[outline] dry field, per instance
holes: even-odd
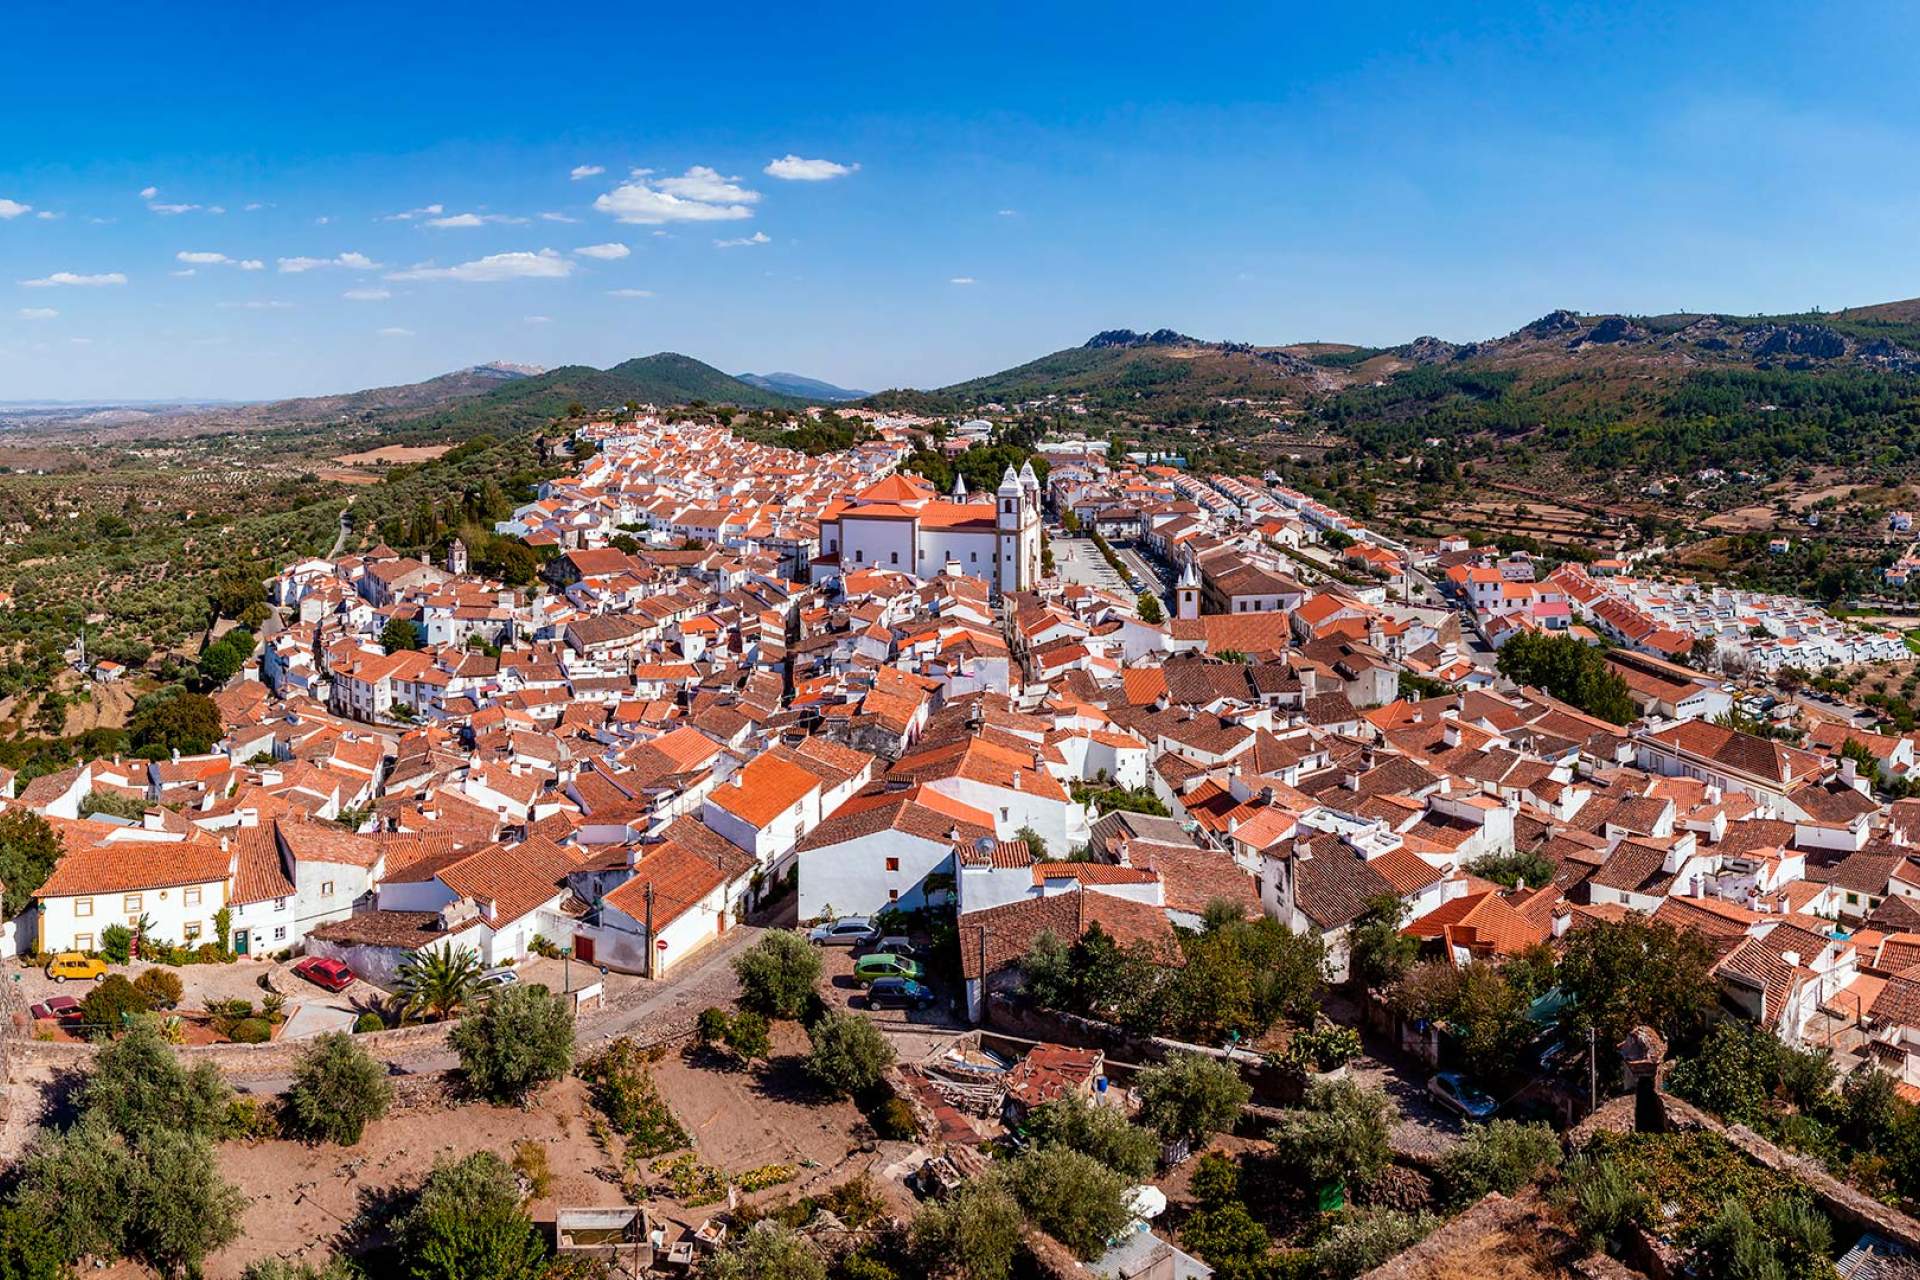
[[[453,446],[449,444],[416,446],[389,445],[335,457],[333,461],[350,466],[387,466],[411,464],[433,460],[448,452]]]

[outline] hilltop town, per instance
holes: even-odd
[[[1208,473],[1081,434],[1046,439],[975,492],[957,462],[1005,443],[994,423],[867,410],[858,444],[811,454],[744,438],[705,415],[647,407],[581,419],[563,467],[493,522],[485,569],[457,532],[401,552],[344,518],[330,555],[294,559],[255,585],[264,623],[230,632],[205,693],[176,687],[144,699],[142,749],[0,779],[0,839],[7,843],[8,1155],[59,1150],[45,1082],[156,1033],[252,1096],[299,1098],[329,1052],[377,1063],[405,1086],[368,1118],[368,1156],[400,1180],[428,1176],[402,1134],[478,1117],[443,1153],[548,1161],[565,1188],[528,1193],[556,1248],[620,1265],[730,1273],[748,1239],[810,1267],[901,1266],[959,1215],[1011,1205],[1023,1265],[1059,1275],[1351,1274],[1457,1255],[1489,1232],[1531,1234],[1541,1269],[1573,1264],[1598,1238],[1617,1274],[1680,1264],[1713,1232],[1747,1230],[1709,1204],[1679,1233],[1633,1211],[1597,1229],[1584,1186],[1690,1143],[1759,1177],[1796,1149],[1826,1170],[1780,1190],[1818,1220],[1835,1257],[1888,1258],[1920,1243],[1913,1219],[1860,1205],[1920,1193],[1920,1170],[1890,1144],[1920,1110],[1920,799],[1908,799],[1917,737],[1806,688],[1816,672],[1905,660],[1904,637],[1782,596],[1673,577],[1625,553],[1558,562],[1453,536],[1409,542],[1268,475]],[[324,1158],[300,1157],[308,1194],[284,1182],[297,1109],[244,1135],[220,1129],[220,1170],[248,1201],[187,1249],[224,1276],[273,1257],[319,1263],[348,1246],[286,1199],[348,1213],[353,1191]],[[506,1009],[566,1020],[568,1051],[503,1096],[488,1086],[487,1037],[514,1037]],[[1244,1219],[1304,1195],[1347,1206],[1331,1232]],[[791,1204],[834,1207],[837,1238],[812,1217],[726,1239]],[[1325,1124],[1358,1146],[1328,1166],[1309,1136]],[[988,1176],[983,1154],[1011,1143],[1021,1155],[1010,1183]],[[1062,1202],[1020,1180],[1090,1179]],[[118,661],[90,660],[96,687],[131,678]],[[172,1256],[129,1238],[122,1251],[164,1270]],[[741,1070],[761,1072],[764,1105],[737,1094]],[[933,456],[955,475],[943,490],[921,474]]]

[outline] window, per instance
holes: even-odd
[[[971,563],[977,563],[978,559],[978,551],[970,551],[969,555]]]
[[[900,894],[898,889],[889,889],[889,902],[898,902]]]
[[[286,937],[287,931],[285,927],[277,927],[274,932],[274,941],[284,941]]]
[[[899,562],[899,556],[897,551],[890,552],[890,563],[897,565]]]
[[[1846,902],[1850,905],[1856,905],[1858,902],[1858,894],[1850,892],[1846,896]]]
[[[136,915],[142,911],[142,895],[137,893],[123,895],[123,911],[130,915]]]
[[[857,562],[864,562],[864,548],[855,549],[855,558]]]
[[[93,901],[91,897],[75,899],[74,908],[74,915],[79,918],[90,918],[93,914]]]
[[[885,868],[887,872],[898,872],[900,868],[900,859],[897,857],[888,857],[885,861]]]
[[[94,936],[90,933],[80,933],[75,935],[74,942],[75,949],[82,952],[92,952],[94,948]]]
[[[284,897],[275,898],[274,909],[277,912],[286,910],[288,900]]]
[[[184,925],[184,939],[191,944],[201,936],[202,926],[200,922],[189,922]]]
[[[198,885],[183,889],[183,906],[197,906],[201,904],[202,898],[202,889]]]
[[[320,892],[323,896],[332,896],[334,892],[334,882],[330,880],[321,883]]]

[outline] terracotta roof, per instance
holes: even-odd
[[[1030,898],[959,916],[958,927],[963,973],[969,980],[992,974],[1018,963],[1038,937],[1047,932],[1064,941],[1077,940],[1097,925],[1124,948],[1141,944],[1155,951],[1163,964],[1181,964],[1173,929],[1162,909],[1096,891],[1077,889],[1066,893]]]

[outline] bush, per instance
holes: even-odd
[[[456,1028],[449,1039],[459,1055],[469,1085],[482,1096],[498,1101],[520,1101],[535,1087],[565,1074],[572,1065],[575,1021],[563,998],[539,986],[516,985],[497,992]]]
[[[251,1262],[242,1272],[241,1280],[359,1280],[360,1274],[350,1263],[339,1257],[333,1258],[317,1270],[312,1263],[286,1261],[276,1257],[268,1257]]]
[[[1311,1188],[1343,1180],[1365,1183],[1377,1174],[1390,1159],[1388,1101],[1380,1091],[1364,1089],[1350,1080],[1315,1083],[1301,1107],[1289,1110],[1273,1131],[1274,1158],[1284,1170]]]
[[[1184,1140],[1197,1148],[1215,1133],[1231,1129],[1252,1092],[1231,1064],[1201,1054],[1182,1053],[1139,1073],[1134,1089],[1141,1102],[1139,1120],[1169,1141]]]
[[[110,924],[103,929],[101,936],[101,956],[111,964],[128,964],[131,955],[132,933],[126,926],[118,924]]]
[[[147,997],[122,974],[109,974],[98,982],[81,1002],[82,1018],[90,1035],[97,1037],[110,1036],[127,1024],[129,1019],[148,1012],[151,1007]]]
[[[696,1018],[695,1033],[698,1044],[704,1048],[715,1048],[724,1042],[730,1028],[731,1020],[725,1010],[717,1007],[706,1007]]]
[[[404,1269],[415,1280],[541,1280],[546,1270],[546,1247],[522,1208],[518,1177],[497,1155],[483,1150],[456,1162],[437,1164],[414,1206],[398,1223],[397,1240]]]
[[[1422,1240],[1438,1225],[1438,1220],[1427,1214],[1409,1214],[1391,1210],[1376,1210],[1353,1216],[1333,1229],[1312,1252],[1312,1260],[1316,1269],[1332,1280],[1348,1280],[1370,1270]]]
[[[386,1029],[385,1021],[379,1014],[372,1011],[364,1011],[356,1018],[353,1029],[355,1034],[362,1034],[380,1031]]]
[[[1257,1275],[1256,1269],[1271,1250],[1271,1242],[1266,1231],[1241,1202],[1231,1202],[1215,1208],[1204,1209],[1192,1215],[1181,1230],[1181,1238],[1185,1246],[1225,1276],[1235,1277]]]
[[[166,969],[150,968],[139,975],[132,984],[147,1000],[151,1008],[176,1008],[184,997],[184,985],[179,976]]]
[[[821,1257],[797,1232],[769,1221],[762,1221],[729,1242],[726,1247],[709,1259],[701,1270],[702,1280],[826,1280],[827,1272]]]
[[[726,1046],[744,1062],[767,1058],[771,1050],[769,1021],[760,1014],[751,1010],[742,1010],[732,1018],[725,1035]]]
[[[235,1024],[230,1034],[230,1038],[233,1042],[243,1044],[267,1044],[272,1038],[272,1025],[264,1018],[247,1018]]]
[[[1132,1217],[1126,1200],[1127,1180],[1091,1157],[1064,1147],[1058,1146],[1033,1150],[1013,1161],[1007,1173],[1010,1190],[1033,1222],[1084,1260],[1097,1256]]]
[[[1130,1122],[1119,1107],[1096,1106],[1073,1094],[1036,1108],[1028,1116],[1024,1128],[1029,1139],[1039,1145],[1060,1145],[1086,1154],[1136,1182],[1150,1178],[1158,1164],[1160,1144],[1153,1133]]]
[[[969,1280],[1006,1280],[1022,1240],[1023,1218],[1020,1205],[1000,1180],[980,1179],[968,1182],[947,1199],[925,1203],[914,1216],[909,1231],[910,1252],[926,1276],[956,1275]]]
[[[1462,1207],[1495,1190],[1508,1197],[1558,1166],[1562,1154],[1559,1137],[1545,1124],[1523,1124],[1508,1120],[1495,1120],[1486,1125],[1470,1128],[1465,1138],[1441,1161],[1440,1180],[1449,1199],[1456,1207]]]
[[[124,1037],[99,1052],[91,1075],[79,1088],[76,1100],[84,1115],[102,1120],[115,1132],[135,1142],[161,1129],[173,1129],[212,1139],[231,1136],[233,1093],[212,1063],[201,1061],[190,1071],[184,1068],[153,1018],[139,1019]]]
[[[822,972],[821,960],[817,951],[796,933],[776,932],[767,935],[752,948],[734,959],[733,966],[741,984],[741,1006],[771,1018],[800,1019],[809,1008]]]
[[[638,1158],[651,1158],[689,1145],[688,1136],[657,1088],[644,1055],[630,1040],[620,1039],[583,1065],[580,1073],[593,1084],[593,1101],[627,1140],[628,1151]]]
[[[301,1054],[287,1098],[287,1112],[297,1133],[310,1139],[350,1146],[359,1142],[367,1123],[386,1114],[394,1094],[384,1069],[345,1033],[335,1031],[318,1036]]]
[[[919,1136],[919,1128],[911,1107],[904,1100],[897,1097],[889,1097],[872,1111],[870,1119],[877,1136],[884,1140],[911,1141]]]
[[[1591,1155],[1579,1158],[1570,1167],[1559,1194],[1577,1230],[1591,1249],[1618,1253],[1628,1226],[1645,1218],[1652,1206],[1651,1195],[1618,1162]]]
[[[856,1015],[836,1011],[826,1014],[807,1029],[813,1046],[807,1061],[808,1074],[821,1086],[837,1095],[858,1095],[874,1088],[895,1060],[894,1050],[883,1034],[870,1022]]]

